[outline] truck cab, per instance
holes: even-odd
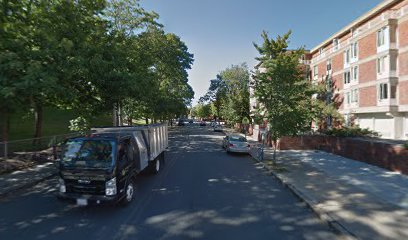
[[[126,204],[132,201],[134,190],[134,180],[135,176],[144,170],[148,170],[152,173],[157,174],[161,167],[160,163],[164,161],[164,154],[165,150],[168,146],[168,137],[167,126],[162,124],[154,125],[119,127],[103,127],[90,129],[94,132],[90,135],[68,139],[63,145],[59,159],[59,187],[58,197],[62,199],[70,199],[76,201],[77,205],[87,205],[94,202],[98,204],[104,202],[118,202]]]
[[[132,136],[124,134],[101,134],[88,137],[82,137],[70,139],[65,142],[62,150],[59,167],[59,197],[62,198],[76,200],[78,205],[86,205],[91,202],[101,203],[102,202],[122,202],[126,203],[131,201],[133,197],[134,186],[133,177],[140,171],[139,158],[139,147]]]

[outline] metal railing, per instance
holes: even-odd
[[[252,157],[258,161],[263,161],[264,159],[264,145],[262,144],[253,144],[250,146],[250,150],[249,152]]]
[[[17,140],[0,142],[0,158],[6,159],[11,158],[15,158],[27,160],[34,160],[39,157],[48,158],[52,156],[55,149],[54,147],[58,145],[64,141],[68,138],[78,136],[80,133],[71,133],[67,134],[47,136],[37,138],[33,138]]]

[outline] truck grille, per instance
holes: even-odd
[[[91,181],[88,183],[79,183],[78,180],[65,180],[66,187],[67,193],[77,193],[81,194],[100,195],[105,195],[105,182],[103,181]]]

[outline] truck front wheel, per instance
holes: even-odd
[[[134,184],[132,180],[130,180],[127,185],[126,188],[126,190],[124,198],[122,200],[122,205],[126,206],[127,205],[133,200],[134,190]]]

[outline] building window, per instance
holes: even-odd
[[[350,98],[351,103],[358,103],[358,89],[355,89],[351,91],[351,98],[350,96],[351,100]]]
[[[346,92],[345,96],[346,104],[350,105],[349,104],[351,103],[350,92]]]
[[[385,37],[386,27],[381,28],[378,32],[377,30],[377,47],[380,47],[384,45],[385,43]]]
[[[326,64],[326,68],[328,72],[332,70],[332,60],[330,60],[332,59],[328,60]]]
[[[313,75],[314,77],[318,76],[318,67],[316,64],[313,68]]]
[[[350,48],[346,49],[348,50],[345,50],[344,54],[344,58],[345,64],[349,64],[350,63],[350,59],[351,55],[350,52]]]
[[[359,70],[358,66],[354,66],[352,69],[352,80],[354,81],[358,81],[358,70],[359,72],[358,68]]]
[[[377,59],[377,73],[380,74],[384,73],[385,71],[385,65],[386,59],[387,57],[385,56],[383,57],[381,57]]]
[[[333,48],[334,50],[338,50],[339,46],[339,40],[340,39],[337,38],[333,39]]]
[[[345,73],[344,71],[344,84],[349,84],[351,79],[351,75],[350,71],[346,71]]]
[[[356,42],[355,44],[354,42],[351,46],[351,52],[352,58],[358,58],[358,43]]]
[[[388,99],[388,84],[386,83],[382,83],[384,84],[380,84],[379,87],[379,98],[380,100],[387,99]]]
[[[322,55],[323,53],[323,48],[320,48],[319,50],[319,54]]]

